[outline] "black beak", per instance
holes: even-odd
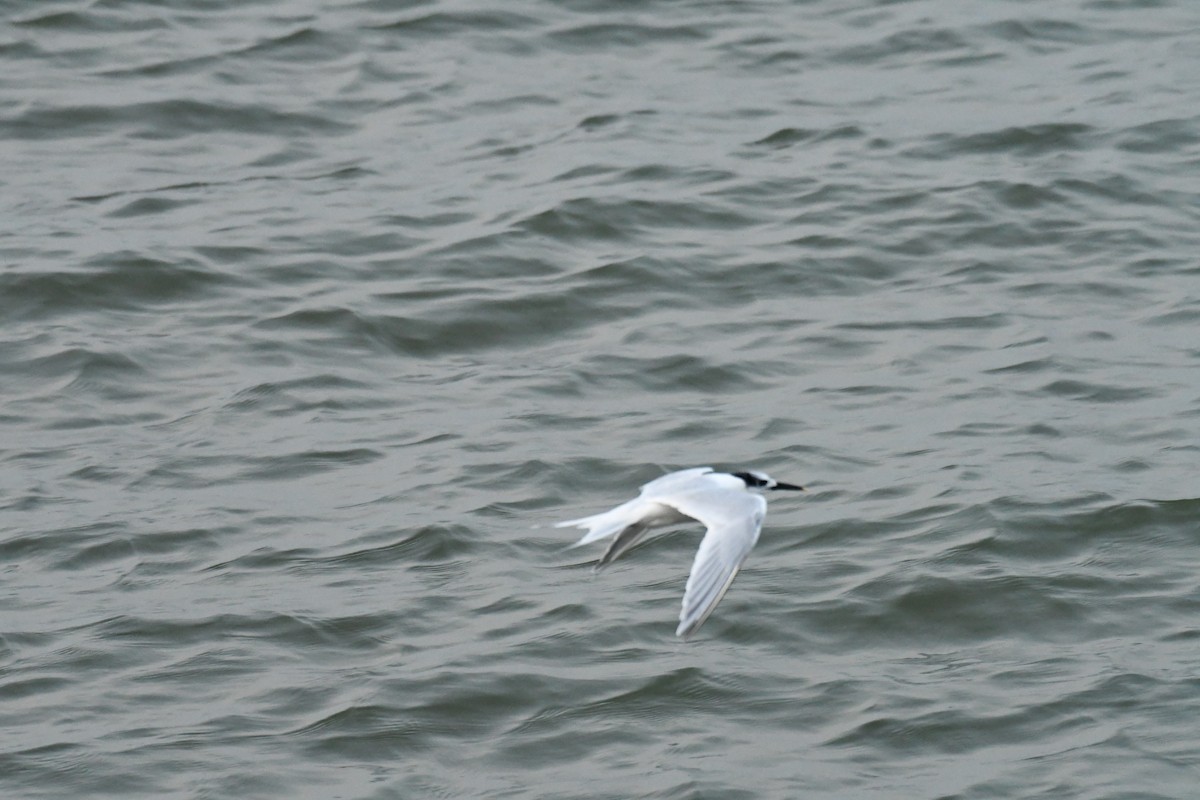
[[[781,482],[778,482],[770,489],[780,490],[805,491],[804,487],[798,485],[794,485]]]

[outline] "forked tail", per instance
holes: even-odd
[[[576,547],[615,535],[630,525],[634,520],[630,520],[627,506],[623,505],[604,513],[567,521],[556,523],[554,527],[577,527],[587,531],[581,539],[569,547]]]

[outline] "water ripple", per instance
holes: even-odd
[[[1197,454],[1196,145],[1200,139],[1190,6],[1147,0],[1094,0],[1063,9],[923,4],[620,4],[566,0],[516,10],[485,2],[211,3],[46,3],[11,13],[3,43],[10,97],[0,112],[5,151],[0,242],[0,619],[0,795],[18,797],[725,797],[1191,797],[1196,783]],[[672,633],[699,526],[664,532],[600,574],[555,521],[609,507],[664,471],[698,464],[761,468],[811,487],[805,496],[773,499],[761,540],[700,640],[681,644]]]

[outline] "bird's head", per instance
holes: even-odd
[[[766,490],[783,490],[804,491],[804,487],[778,481],[763,472],[754,470],[731,473],[736,477],[740,478],[748,488],[756,488]]]

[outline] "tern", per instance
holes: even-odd
[[[668,473],[642,486],[639,496],[604,513],[558,523],[554,527],[576,527],[588,531],[572,548],[610,537],[615,537],[595,566],[597,571],[608,565],[644,538],[649,530],[693,519],[705,525],[706,529],[686,584],[676,635],[686,640],[703,624],[724,596],[759,537],[767,506],[765,497],[749,490],[783,490],[804,491],[803,487],[777,481],[763,472],[752,470],[730,473],[714,472],[711,467],[699,467]]]

